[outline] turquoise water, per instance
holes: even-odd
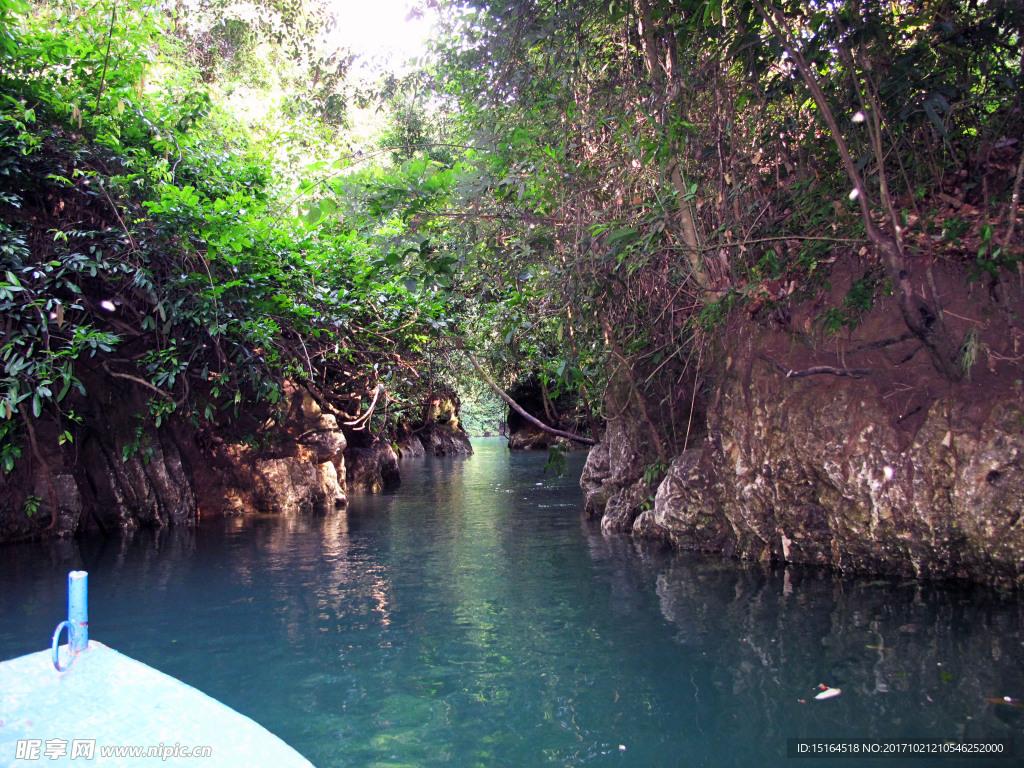
[[[509,455],[502,440],[476,441],[477,454],[468,459],[423,459],[404,464],[404,483],[394,494],[354,499],[348,513],[326,518],[211,520],[196,531],[145,533],[126,539],[0,547],[0,659],[43,649],[65,611],[66,571],[80,567],[90,572],[91,636],[205,691],[271,729],[319,766],[516,766],[684,766],[1023,765],[1024,760],[823,760],[787,758],[787,738],[1017,739],[1016,752],[1024,756],[1024,708],[986,700],[1024,697],[1024,613],[1020,599],[984,590],[879,579],[842,579],[810,569],[775,569],[671,551],[606,536],[582,518],[578,476],[584,455],[569,456],[570,474],[559,480],[542,472],[545,455]],[[841,696],[816,702],[819,684],[841,688]]]

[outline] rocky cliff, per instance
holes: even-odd
[[[838,334],[820,331],[816,303],[794,301],[776,307],[765,321],[735,323],[699,380],[707,406],[687,419],[696,426],[664,467],[649,446],[649,431],[622,393],[610,386],[605,410],[612,414],[603,443],[592,451],[582,479],[588,512],[601,517],[603,529],[669,540],[680,548],[720,552],[754,560],[818,564],[852,572],[874,572],[933,578],[960,578],[1024,587],[1024,407],[1020,358],[1020,285],[966,281],[963,274],[932,275],[931,289],[940,297],[946,319],[960,333],[963,376],[955,382],[939,375],[918,342],[901,325],[896,309],[885,299],[855,327]]]

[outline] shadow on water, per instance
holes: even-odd
[[[880,579],[845,579],[813,568],[769,568],[693,555],[655,553],[639,588],[653,583],[662,615],[672,624],[678,651],[699,656],[698,672],[690,681],[694,702],[689,727],[707,736],[705,753],[712,754],[716,739],[750,740],[749,749],[762,742],[762,762],[785,763],[786,739],[971,740],[1017,740],[1015,765],[1024,764],[1020,738],[1024,717],[1019,700],[1024,688],[1024,617],[1019,599],[976,587]],[[1009,764],[1007,760],[942,759],[940,765]],[[632,548],[630,544],[592,537],[596,549]],[[842,689],[841,695],[825,701],[813,698],[825,687]],[[615,578],[630,600],[630,576],[624,572]],[[624,563],[628,558],[617,551],[611,558]],[[645,558],[642,546],[635,552],[641,561]],[[798,766],[816,762],[798,759]]]
[[[570,455],[571,474],[559,480],[541,472],[545,456],[509,456],[502,443],[489,441],[470,459],[423,459],[405,464],[403,485],[394,493],[353,499],[349,513],[320,518],[252,518],[209,521],[198,529],[140,533],[122,540],[90,539],[0,548],[0,659],[40,649],[65,611],[65,572],[80,567],[90,571],[92,636],[201,689],[267,726],[320,766],[620,766],[835,765],[835,760],[787,760],[787,738],[1018,739],[1024,711],[1000,697],[1024,697],[1024,620],[1019,599],[986,590],[884,580],[844,579],[810,569],[775,570],[606,537],[582,517],[577,478],[584,456]],[[1021,765],[1018,760],[942,760],[940,765]],[[836,698],[816,702],[819,684],[842,689]],[[915,760],[868,763],[925,765]]]

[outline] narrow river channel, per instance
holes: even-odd
[[[421,459],[404,463],[402,487],[383,496],[354,498],[347,514],[309,519],[254,518],[207,521],[195,531],[145,532],[126,541],[102,539],[0,547],[0,660],[43,649],[64,613],[67,570],[89,570],[91,636],[198,688],[268,727],[321,768],[604,766],[654,768],[682,766],[1023,765],[1024,749],[1024,612],[1019,595],[901,580],[841,578],[811,569],[774,569],[606,537],[583,518],[578,479],[584,455],[571,455],[565,478],[543,474],[543,455],[510,455],[501,439],[477,441],[470,459]],[[830,760],[787,758],[788,739],[1014,739],[1015,759]],[[823,686],[842,690],[832,698],[816,700]]]

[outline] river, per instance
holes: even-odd
[[[401,488],[385,495],[354,498],[348,512],[322,518],[255,517],[206,521],[196,530],[146,531],[125,539],[98,539],[0,547],[0,659],[44,649],[66,610],[66,573],[74,568],[90,571],[90,636],[209,693],[272,730],[321,768],[601,766],[649,768],[680,766],[930,765],[933,760],[791,759],[792,739],[875,739],[898,744],[917,739],[1015,740],[1016,758],[936,760],[942,766],[1023,765],[1024,619],[1020,597],[980,588],[886,579],[845,578],[808,568],[770,568],[607,537],[583,517],[578,480],[584,454],[569,455],[569,474],[559,479],[543,472],[545,455],[509,454],[500,439],[474,441],[477,453],[468,459],[420,459],[404,462]],[[842,691],[828,700],[814,699],[824,686]]]

